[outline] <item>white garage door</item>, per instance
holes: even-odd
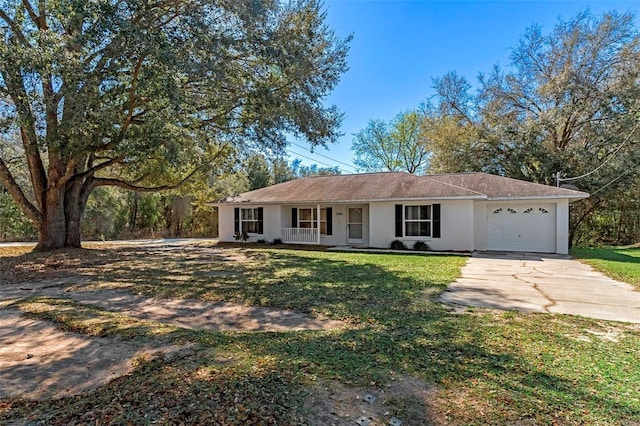
[[[487,210],[488,232],[488,249],[499,251],[522,251],[556,253],[556,204],[533,204],[513,205],[509,204],[499,205],[488,205]]]

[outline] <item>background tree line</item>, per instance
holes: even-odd
[[[299,158],[289,162],[282,158],[268,159],[264,154],[253,154],[248,157],[223,174],[209,176],[207,181],[201,181],[189,184],[177,190],[147,193],[143,192],[128,191],[117,187],[101,187],[93,191],[88,200],[84,219],[82,225],[83,237],[91,240],[160,237],[217,237],[218,233],[217,210],[206,203],[231,195],[307,176],[337,174],[341,173],[338,167],[320,167],[314,164],[304,166]],[[28,241],[37,239],[37,233],[31,221],[23,214],[4,188],[0,184],[0,241]]]
[[[611,12],[596,16],[585,10],[568,21],[561,20],[548,34],[535,25],[525,31],[511,52],[509,64],[504,68],[497,65],[487,73],[481,73],[474,85],[454,71],[433,79],[434,96],[414,111],[403,113],[390,122],[374,120],[355,136],[352,147],[359,167],[365,170],[403,170],[413,173],[441,173],[481,171],[555,186],[559,172],[562,184],[569,184],[591,194],[590,198],[571,204],[570,237],[572,244],[628,244],[640,241],[640,130],[640,38],[632,14]]]

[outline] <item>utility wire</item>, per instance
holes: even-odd
[[[293,151],[289,149],[285,149],[290,153],[296,155],[309,160],[314,161],[314,162],[331,168],[336,167],[333,165],[331,165],[317,160],[312,158]]]
[[[594,173],[604,166],[616,154],[617,154],[628,141],[632,135],[638,128],[640,125],[640,120],[634,127],[619,146],[598,166],[596,168],[589,172],[579,176],[568,178],[561,178],[559,174],[556,179],[558,183],[560,182],[577,180],[588,176]]]
[[[317,155],[324,158],[343,165],[348,167],[354,170],[358,169],[351,164],[346,163],[316,152],[312,152],[310,148],[306,147],[303,146],[293,142],[290,142],[290,144],[306,150],[310,152],[312,154]]]
[[[622,173],[614,179],[590,194],[592,196],[603,190],[614,183],[622,178],[626,175],[638,168],[640,165],[636,165],[636,166],[629,169]]]

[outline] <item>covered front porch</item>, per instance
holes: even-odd
[[[347,244],[366,245],[368,237],[368,205],[354,205],[336,204],[330,205],[316,204],[314,205],[283,205],[281,213],[282,225],[280,232],[280,237],[283,243],[294,244],[327,245],[343,245]]]

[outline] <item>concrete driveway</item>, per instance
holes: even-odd
[[[462,269],[462,276],[452,284],[440,297],[445,303],[469,306],[485,307],[526,312],[544,312],[577,315],[599,319],[640,323],[640,292],[630,285],[613,280],[594,270],[589,266],[565,256],[518,253],[485,252],[473,254]]]

